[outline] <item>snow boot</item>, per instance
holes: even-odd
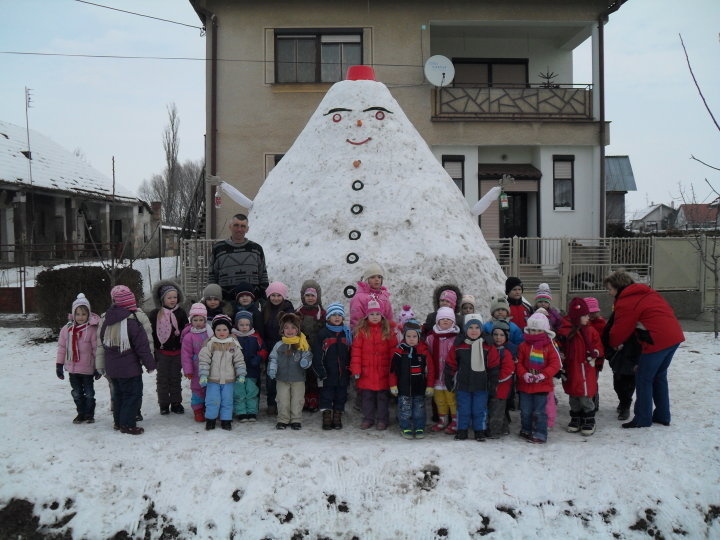
[[[342,419],[343,412],[341,411],[333,411],[333,428],[337,430],[341,429],[343,428]]]
[[[415,430],[415,438],[418,439],[423,439],[425,436],[424,430],[423,428],[419,428]]]
[[[232,421],[228,420],[221,420],[221,429],[229,431],[232,430]]]
[[[466,429],[461,429],[456,431],[454,439],[457,440],[467,440],[468,436],[468,430]]]
[[[86,423],[91,424],[95,422],[95,421],[94,417],[86,417],[85,420]]]
[[[445,433],[448,434],[452,435],[456,433],[457,431],[457,416],[453,415],[450,423],[445,430]]]
[[[293,430],[301,430],[302,428],[301,423],[295,422],[294,422],[290,424],[290,428]]]
[[[449,419],[448,415],[440,415],[439,418],[438,422],[432,426],[430,427],[431,431],[435,432],[439,432],[445,430],[448,425],[449,421]]]
[[[619,408],[618,410],[618,414],[617,419],[621,421],[625,421],[629,418],[630,412],[629,408]]]
[[[326,409],[322,411],[322,430],[331,430],[334,428],[333,419],[333,413],[330,409]]]
[[[173,413],[178,414],[183,414],[184,412],[184,408],[181,403],[175,403],[171,404],[170,409]]]
[[[585,413],[582,424],[581,429],[581,434],[585,436],[589,436],[594,434],[596,429],[595,422],[595,415],[594,411],[589,413]]]
[[[120,428],[121,433],[133,435],[141,435],[144,431],[145,430],[141,427],[135,426],[130,427],[128,426],[124,426]]]
[[[405,429],[401,431],[401,433],[404,439],[408,439],[409,440],[413,439],[413,431],[410,429]]]
[[[476,441],[483,442],[486,440],[486,434],[485,430],[478,430],[474,432],[474,436]]]
[[[79,414],[72,420],[73,424],[82,424],[85,420],[84,415],[80,414]]]
[[[205,420],[204,413],[203,409],[198,409],[194,410],[194,420],[197,422],[204,422]]]
[[[170,412],[170,406],[168,405],[160,405],[160,414],[163,415],[168,415]]]
[[[211,419],[213,420],[207,419],[206,422],[206,430],[214,430],[216,427],[216,419]]]
[[[584,416],[582,412],[577,412],[571,411],[571,418],[570,422],[567,427],[567,431],[570,433],[575,433],[580,431],[583,420],[583,416]]]

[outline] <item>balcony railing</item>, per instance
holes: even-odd
[[[433,121],[472,120],[521,119],[566,120],[593,120],[592,101],[592,85],[554,84],[550,86],[546,84],[529,84],[523,87],[445,87],[433,89],[434,95]]]

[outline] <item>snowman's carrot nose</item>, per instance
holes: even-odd
[[[362,120],[358,119],[356,123],[357,126],[360,127],[362,126]]]

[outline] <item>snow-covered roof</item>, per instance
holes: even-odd
[[[0,120],[0,181],[18,185],[73,193],[93,198],[107,198],[113,196],[112,180],[72,153],[37,131],[30,130],[30,148],[32,160],[32,183],[26,155],[28,149],[26,128]],[[115,198],[129,200],[137,200],[135,194],[123,187],[115,184]]]
[[[675,210],[673,208],[667,205],[661,204],[655,204],[640,210],[637,210],[629,214],[629,220],[633,221],[636,220],[642,220],[647,217],[652,213],[659,209],[659,208],[664,207],[671,211]]]

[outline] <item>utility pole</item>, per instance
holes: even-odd
[[[31,106],[31,89],[25,86],[25,104],[26,126],[27,153],[23,152],[28,161],[29,179],[30,184],[29,201],[26,195],[24,205],[27,209],[28,202],[30,207],[29,216],[29,220],[23,220],[23,230],[21,238],[21,261],[20,274],[21,296],[22,313],[27,314],[26,293],[26,287],[27,247],[28,243],[32,246],[34,237],[34,214],[33,209],[34,205],[32,167],[32,156],[30,143],[29,124],[29,115],[28,111]],[[30,236],[28,240],[26,231],[29,227]],[[27,211],[22,213],[26,219],[28,215]]]

